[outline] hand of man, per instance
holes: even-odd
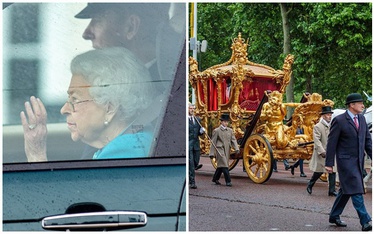
[[[333,167],[327,166],[325,166],[326,171],[329,173],[333,173]]]

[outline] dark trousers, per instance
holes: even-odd
[[[285,160],[284,158],[283,163],[285,167],[286,169],[288,165],[289,168],[289,164],[286,158]],[[273,168],[275,170],[277,170],[277,160],[274,159]]]
[[[309,182],[308,181],[308,186],[311,187],[313,187],[316,182],[320,177],[323,173],[324,172],[314,172]]]
[[[329,173],[328,177],[329,193],[331,193],[335,191],[336,175],[336,173]],[[312,188],[316,182],[320,177],[323,173],[324,172],[314,172],[309,182],[308,183],[308,187]]]
[[[299,159],[295,164],[290,167],[298,168],[296,167],[300,166],[300,173],[304,173],[303,168],[303,159]]]
[[[215,172],[213,177],[213,181],[217,181],[220,179],[222,172],[224,175],[226,184],[227,183],[231,183],[231,180],[229,172],[228,167],[220,167],[218,168],[217,168]]]
[[[195,168],[199,165],[200,159],[200,149],[196,150],[192,150],[194,163],[194,168]]]
[[[191,148],[189,151],[189,183],[190,185],[195,184],[195,167],[193,150]]]
[[[341,215],[350,197],[352,200],[353,205],[357,212],[360,220],[360,224],[363,225],[368,222],[372,220],[366,209],[364,203],[363,195],[361,194],[348,195],[342,193],[342,189],[340,189],[337,196],[330,213],[330,219],[340,219],[340,215]]]

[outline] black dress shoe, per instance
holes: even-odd
[[[336,224],[336,226],[341,227],[346,227],[347,225],[347,224],[339,219],[334,219],[336,220],[332,219],[329,219],[329,222],[332,223]]]
[[[301,172],[300,177],[308,177],[303,173],[302,174]]]
[[[196,184],[190,184],[190,188],[193,189],[197,189],[197,188]]]
[[[362,231],[371,231],[372,230],[372,226],[369,222],[367,223],[362,226]]]
[[[217,180],[212,180],[212,182],[213,182],[217,185],[218,185],[222,184]]]
[[[232,183],[230,182],[225,184],[227,185],[226,186],[232,187]]]
[[[294,168],[295,170],[294,166],[292,166],[290,167],[291,171],[291,174],[294,175]],[[287,169],[286,168],[286,170],[287,170]]]
[[[201,164],[200,164],[196,166],[195,169],[196,170],[200,169],[200,167],[201,169],[203,165]]]
[[[312,194],[312,187],[308,186],[307,187],[306,189],[309,194]]]
[[[285,168],[285,170],[289,170],[291,167],[288,165],[286,165]]]
[[[335,196],[335,197],[339,194],[335,191],[331,192],[330,193],[329,191],[328,196]]]

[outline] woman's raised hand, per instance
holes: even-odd
[[[47,125],[46,127],[47,119],[47,113],[43,103],[40,99],[33,96],[30,97],[30,102],[25,102],[25,106],[26,114],[23,110],[20,114],[24,132],[24,136],[25,150],[26,155],[29,162],[47,161],[47,149],[46,145],[47,137]]]

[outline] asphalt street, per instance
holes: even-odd
[[[282,162],[278,162],[278,173],[274,172],[269,180],[263,184],[256,184],[243,172],[242,161],[230,172],[233,186],[226,187],[222,176],[220,181],[223,185],[216,185],[211,181],[215,169],[211,165],[209,157],[202,157],[201,162],[204,166],[196,172],[196,179],[197,189],[189,189],[189,202],[188,223],[189,231],[313,231],[361,231],[361,226],[356,212],[350,200],[340,218],[347,223],[348,227],[338,227],[328,222],[328,215],[336,197],[328,196],[328,183],[320,180],[315,184],[311,196],[305,190],[312,173],[309,169],[308,164],[304,164],[304,171],[307,177],[300,177],[299,167],[295,169],[295,175],[285,170]],[[372,186],[370,180],[368,185],[367,192],[364,196],[366,208],[370,215],[372,214]]]

